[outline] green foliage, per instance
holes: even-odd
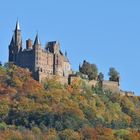
[[[13,139],[23,140],[24,139],[34,140],[38,139],[43,140],[73,140],[88,139],[95,140],[99,139],[108,140],[118,140],[122,139],[127,140],[131,139],[140,140],[140,107],[140,97],[130,97],[122,95],[112,93],[111,91],[105,91],[99,86],[95,87],[92,89],[79,79],[75,79],[71,85],[61,85],[57,77],[51,80],[47,79],[44,83],[39,83],[32,79],[30,72],[24,69],[16,67],[12,64],[7,64],[3,67],[2,65],[0,68],[0,137],[2,140]],[[100,73],[100,81],[104,77]]]
[[[108,76],[109,74],[109,79],[110,81],[114,81],[118,82],[119,78],[118,80],[119,76],[119,72],[116,72],[118,71],[114,68],[112,66],[109,70]]]
[[[98,76],[98,80],[101,81],[105,80],[104,79],[104,74],[100,72]]]
[[[115,131],[115,133],[116,137],[120,139],[124,139],[129,133],[129,131],[127,130],[122,129]]]
[[[43,84],[44,82],[44,87],[46,90],[59,89],[63,89],[63,85],[59,82],[59,77],[54,77],[51,79],[46,79],[45,83],[44,81]]]
[[[7,128],[7,126],[5,122],[1,122],[3,123],[0,123],[0,132],[2,130],[6,130]]]
[[[79,68],[79,71],[84,74],[88,75],[89,80],[97,79],[98,75],[98,69],[96,65],[94,64],[90,64],[89,62],[85,61],[84,60],[82,67]]]
[[[80,140],[80,134],[79,136],[78,132],[75,132],[71,129],[65,129],[65,130],[59,133],[59,136],[61,140]]]

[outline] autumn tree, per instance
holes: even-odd
[[[112,66],[109,70],[108,76],[109,74],[109,80],[112,81],[118,82],[119,80],[119,72],[113,67]]]
[[[113,93],[110,91],[105,91],[98,86],[92,89],[87,86],[86,82],[84,82],[79,78],[74,79],[70,85],[66,86],[61,85],[57,77],[50,80],[46,80],[43,84],[36,81],[31,77],[31,73],[27,70],[16,66],[11,63],[0,67],[0,139],[4,140],[11,139],[16,139],[20,140],[27,139],[35,139],[48,140],[57,139],[55,140],[64,139],[70,139],[74,140],[85,139],[90,139],[94,140],[98,139],[103,140],[110,140],[125,139],[129,140],[133,139],[138,140],[140,139],[140,97],[138,96],[131,97],[123,95]],[[103,81],[104,76],[100,72],[98,76],[98,81]],[[118,73],[115,69],[111,70],[110,74],[113,78],[110,80],[115,79],[112,73]],[[95,66],[86,62],[90,66],[90,70]],[[85,67],[84,66],[84,70],[90,71]]]
[[[92,79],[96,80],[98,75],[98,69],[96,65],[95,64],[91,64],[88,62],[84,60],[83,64],[80,68],[79,66],[79,71],[84,74],[88,75],[89,80],[94,80]]]

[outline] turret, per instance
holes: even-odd
[[[32,41],[33,40],[30,39],[26,40],[26,49],[32,49],[33,45],[32,47]]]
[[[38,33],[35,38],[34,45],[33,44],[34,49],[38,47],[41,47],[41,45],[38,35]]]
[[[22,41],[21,32],[19,24],[19,21],[16,22],[16,27],[14,32],[15,40],[16,51],[18,52],[22,50]]]
[[[39,61],[41,60],[39,60],[41,52],[41,45],[38,35],[38,33],[35,38],[35,40],[33,46],[34,53],[35,63],[35,71],[38,71],[40,66]]]
[[[22,51],[22,43],[21,32],[18,20],[16,23],[16,25],[13,36],[12,37],[9,47],[9,62],[13,62],[16,63],[17,61],[17,57],[19,52]]]
[[[46,49],[47,51],[50,50],[48,51],[54,54],[59,54],[60,52],[60,45],[58,41],[50,41],[52,42],[48,42],[46,46]]]

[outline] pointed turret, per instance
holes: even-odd
[[[16,48],[17,46],[17,51],[18,53],[21,49],[22,51],[22,41],[21,32],[19,24],[19,21],[17,20],[15,29],[13,37],[15,45]]]
[[[38,33],[35,38],[34,45],[35,46],[41,45],[38,35]]]
[[[18,22],[17,20],[16,25],[13,36],[12,37],[9,47],[9,61],[12,62],[17,63],[17,59],[18,55],[22,50],[22,40],[20,27],[19,24],[19,20]]]
[[[20,29],[19,21],[17,19],[15,31],[19,31]]]

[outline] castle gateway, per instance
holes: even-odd
[[[34,43],[33,44],[31,39],[28,39],[26,42],[26,49],[23,49],[22,44],[21,30],[20,29],[19,22],[17,21],[15,30],[10,43],[9,48],[9,62],[13,62],[16,65],[24,68],[28,68],[33,74],[35,80],[42,81],[44,78],[54,76],[52,75],[57,75],[61,77],[65,77],[67,78],[71,72],[71,66],[66,54],[65,52],[65,56],[60,49],[60,45],[58,41],[52,41],[47,43],[44,49],[42,47],[37,33]]]

